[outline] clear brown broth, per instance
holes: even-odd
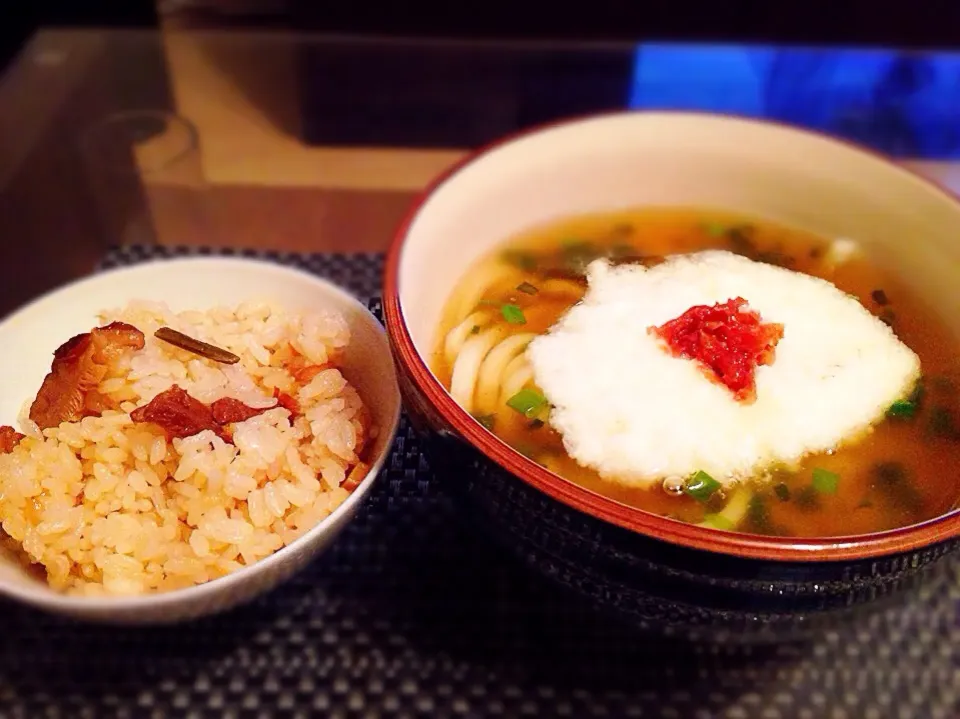
[[[647,258],[714,248],[726,249],[823,278],[852,295],[891,325],[899,337],[921,357],[923,394],[913,418],[886,419],[863,440],[832,453],[807,457],[798,471],[783,472],[750,481],[750,508],[737,530],[787,536],[834,536],[875,532],[913,524],[945,513],[957,505],[960,494],[960,347],[946,324],[899,279],[861,255],[836,266],[827,260],[827,241],[807,232],[728,213],[683,208],[629,211],[569,218],[513,237],[471,271],[483,271],[507,264],[516,268],[507,281],[496,283],[482,294],[481,304],[518,304],[527,320],[522,326],[503,323],[508,332],[545,332],[577,298],[527,294],[516,290],[519,282],[542,283],[546,266],[564,270],[598,253],[623,258]],[[625,504],[688,522],[698,522],[721,509],[728,495],[721,492],[705,503],[688,496],[669,496],[662,488],[637,489],[603,479],[594,471],[580,466],[565,453],[560,436],[547,425],[534,428],[524,416],[505,406],[484,420],[502,440],[566,479]],[[816,492],[811,485],[813,468],[822,468],[840,476],[835,494]],[[432,368],[448,388],[452,369],[438,350]],[[456,295],[446,308],[441,337],[463,318],[452,316]]]

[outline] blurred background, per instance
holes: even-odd
[[[719,3],[708,0],[601,0],[567,4],[537,0],[494,0],[473,4],[445,3],[434,0],[371,0],[355,3],[308,0],[58,0],[37,0],[29,3],[8,3],[0,13],[0,58],[9,59],[35,28],[41,25],[220,28],[293,28],[306,31],[407,36],[435,36],[469,38],[501,38],[738,41],[801,44],[889,45],[902,47],[935,48],[960,45],[960,4],[948,0],[890,3],[856,0],[762,3],[740,0]]]
[[[20,283],[0,283],[0,311],[89,267],[110,245],[137,244],[279,247],[293,251],[381,251],[415,193],[469,149],[520,128],[571,115],[628,107],[714,110],[779,120],[847,137],[903,159],[931,162],[924,170],[941,179],[960,172],[951,162],[960,156],[960,1],[936,0],[888,4],[859,0],[762,3],[743,0],[596,0],[566,4],[544,0],[490,0],[469,5],[426,0],[367,0],[357,3],[310,0],[36,0],[5,4],[0,15],[0,225],[23,242],[6,244],[8,266],[25,267]],[[48,247],[56,262],[27,262],[36,247]],[[146,109],[154,115],[124,124],[125,114]],[[128,166],[109,167],[111,156]]]
[[[150,26],[159,22],[195,26],[293,27],[328,32],[477,37],[484,36],[646,39],[748,40],[799,43],[891,44],[929,47],[956,44],[959,32],[957,4],[943,0],[882,4],[861,0],[761,3],[740,0],[718,3],[703,0],[594,0],[589,6],[532,0],[517,2],[497,0],[471,5],[412,0],[402,3],[378,0],[355,3],[317,2],[313,0],[83,0],[41,0],[3,9],[5,45],[8,52],[37,25],[69,24]]]

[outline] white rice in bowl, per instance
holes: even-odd
[[[295,540],[342,504],[366,470],[362,451],[376,433],[359,395],[338,369],[338,359],[350,340],[348,324],[342,315],[325,310],[299,315],[265,303],[247,303],[238,307],[173,313],[164,304],[139,302],[100,314],[98,327],[118,320],[138,328],[146,338],[143,350],[127,350],[108,364],[107,373],[95,389],[115,408],[41,430],[27,416],[32,398],[26,402],[19,429],[25,436],[11,451],[0,456],[0,536],[29,562],[42,567],[52,588],[76,595],[133,595],[174,590],[209,581],[256,562]],[[205,405],[230,397],[261,413],[225,426],[226,435],[207,429],[188,437],[169,439],[162,426],[133,420],[130,413],[176,385]],[[154,331],[165,326],[238,355],[236,364],[221,364],[154,338]],[[278,392],[292,397],[300,410],[295,413],[277,403]]]

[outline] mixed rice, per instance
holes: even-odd
[[[7,427],[7,446],[0,440],[0,538],[29,562],[42,567],[52,588],[73,594],[132,595],[173,590],[205,582],[251,564],[295,540],[338,507],[367,472],[363,450],[376,431],[358,394],[341,372],[339,361],[351,337],[344,317],[327,309],[298,315],[264,303],[247,303],[238,307],[173,313],[163,304],[140,302],[100,314],[99,326],[134,328],[142,334],[142,349],[133,344],[96,355],[103,363],[80,403],[85,405],[65,421],[38,421],[40,398],[26,403],[17,434]],[[165,327],[235,355],[234,364],[212,360],[154,336]],[[184,406],[196,408],[206,423],[179,425]],[[49,375],[43,389],[55,400],[63,395]],[[178,396],[181,401],[173,413],[163,404]],[[217,407],[232,409],[217,416]]]

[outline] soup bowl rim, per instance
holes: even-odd
[[[542,467],[491,433],[458,404],[431,371],[426,360],[417,349],[405,321],[400,299],[399,280],[401,258],[411,227],[429,198],[460,172],[496,150],[550,130],[597,120],[650,115],[691,119],[735,121],[776,128],[829,141],[838,149],[866,154],[907,178],[919,179],[925,188],[948,199],[960,211],[960,197],[938,182],[894,161],[891,157],[858,143],[790,124],[723,113],[700,111],[623,110],[575,116],[517,131],[471,151],[435,178],[418,194],[394,234],[385,259],[383,305],[385,323],[397,362],[417,391],[453,430],[452,434],[510,474],[554,500],[601,521],[641,535],[683,547],[747,559],[803,563],[865,560],[917,550],[960,537],[960,507],[919,523],[875,533],[826,537],[780,537],[727,531],[685,523],[630,506],[583,487]]]

